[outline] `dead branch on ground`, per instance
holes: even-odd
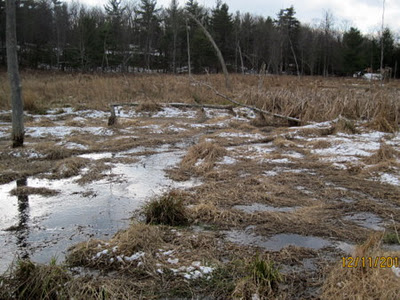
[[[263,110],[256,107],[244,104],[233,99],[224,94],[221,93],[215,88],[211,85],[205,82],[201,82],[196,80],[192,77],[191,76],[191,80],[196,83],[200,85],[202,85],[212,90],[217,96],[221,97],[230,102],[238,106],[247,108],[259,113],[272,116],[273,117],[287,120],[293,122],[297,124],[301,124],[302,122],[300,119],[282,115],[270,112],[270,111]]]

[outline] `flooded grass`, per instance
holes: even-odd
[[[117,124],[107,127],[109,113],[88,108],[90,103],[79,109],[67,107],[49,109],[45,115],[28,114],[26,143],[24,149],[10,149],[5,133],[10,131],[9,112],[0,113],[0,187],[0,271],[5,271],[16,256],[26,259],[0,278],[1,291],[0,298],[52,297],[56,295],[79,299],[157,298],[186,299],[194,297],[216,299],[335,299],[342,294],[379,298],[391,297],[398,290],[387,287],[377,275],[392,283],[398,270],[351,270],[338,268],[344,255],[396,255],[396,248],[390,249],[388,244],[398,244],[397,229],[400,223],[399,189],[400,171],[398,131],[389,134],[375,129],[393,132],[393,116],[379,116],[379,112],[370,101],[366,107],[374,118],[367,122],[351,114],[348,119],[337,118],[339,110],[328,105],[330,113],[323,114],[316,109],[307,111],[306,120],[320,122],[291,127],[267,118],[257,120],[254,112],[241,108],[225,110],[165,107],[149,98],[138,107],[116,106]],[[258,104],[257,99],[243,91],[249,104]],[[290,100],[283,91],[281,95],[286,99],[282,110],[290,109]],[[367,239],[376,231],[385,232],[371,242]],[[369,287],[359,285],[360,278],[366,279]],[[48,263],[55,255],[59,263]],[[342,111],[347,108],[336,98]],[[356,287],[354,294],[350,292],[351,284]],[[35,288],[29,292],[26,283]],[[144,207],[145,217],[139,213]]]

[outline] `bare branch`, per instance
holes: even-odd
[[[217,96],[221,97],[238,106],[245,107],[257,112],[275,117],[276,118],[285,119],[289,121],[295,122],[299,124],[303,122],[299,119],[291,117],[273,113],[265,110],[260,109],[256,107],[244,104],[237,101],[221,93],[208,83],[202,82],[196,80],[192,77],[191,79],[196,83],[204,86],[207,87],[213,91]]]

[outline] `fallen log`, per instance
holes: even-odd
[[[276,118],[285,119],[289,121],[294,122],[297,124],[299,124],[303,122],[299,119],[274,113],[273,113],[269,111],[263,110],[256,107],[244,104],[237,101],[221,93],[208,83],[198,81],[193,78],[190,78],[196,83],[202,85],[209,88],[210,89],[218,96],[223,98],[228,101],[238,106],[244,107],[252,110],[256,112],[272,116]]]
[[[180,103],[161,103],[160,106],[168,107],[168,106],[172,107],[181,108],[198,108],[205,109],[203,108],[217,109],[234,110],[232,109],[236,106],[232,105],[222,105],[204,104],[200,104]],[[132,102],[130,103],[116,103],[110,104],[110,112],[111,114],[108,120],[108,126],[111,126],[115,124],[117,120],[116,112],[115,111],[115,107],[126,106],[138,106],[141,104]]]

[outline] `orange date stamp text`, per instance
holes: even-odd
[[[400,259],[398,257],[384,256],[374,256],[376,257],[370,256],[366,257],[354,256],[355,257],[350,256],[348,257],[342,257],[342,267],[345,268],[356,268],[360,267],[365,268],[365,267],[374,268],[391,268],[393,267],[398,268]]]

